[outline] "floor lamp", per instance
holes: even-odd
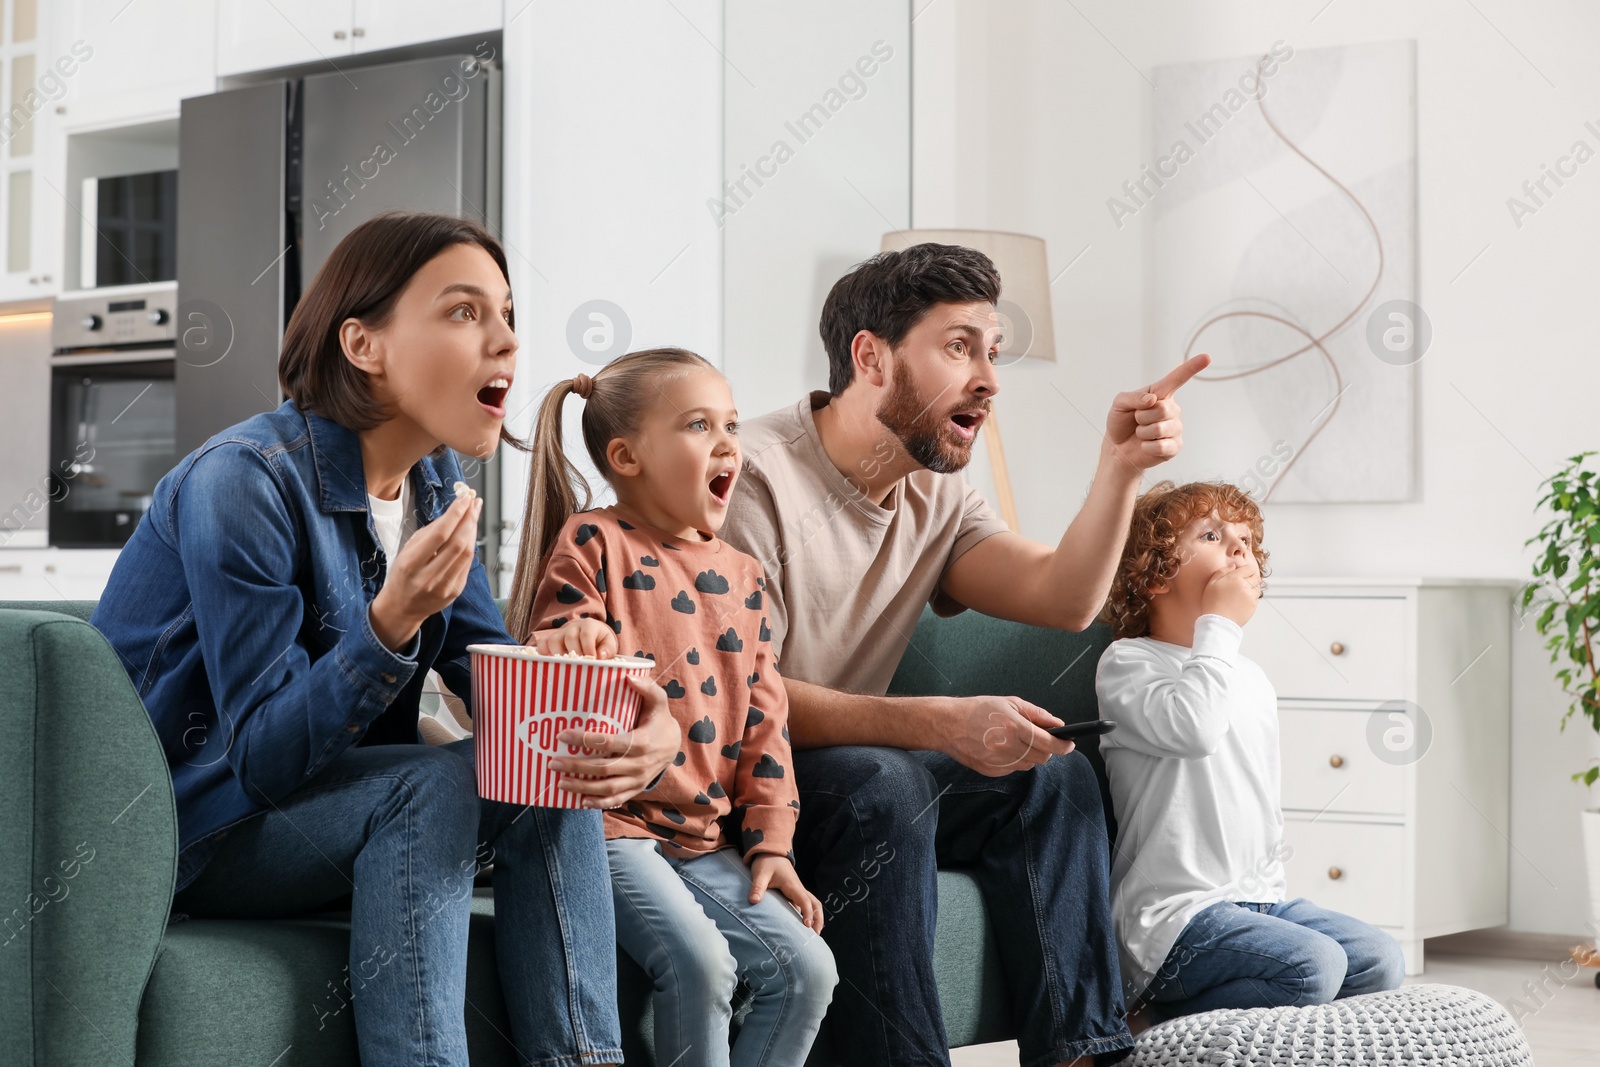
[[[881,251],[899,251],[916,244],[933,243],[967,246],[985,253],[994,263],[1002,278],[1002,295],[996,306],[1004,336],[997,363],[1001,367],[1025,358],[1055,361],[1053,321],[1045,243],[1042,238],[1009,232],[966,229],[913,229],[883,234]],[[1000,515],[1013,531],[1020,529],[1002,441],[997,412],[993,410],[983,423],[984,441],[988,451]]]

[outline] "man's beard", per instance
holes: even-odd
[[[988,400],[935,408],[939,398],[930,403],[921,401],[916,394],[909,371],[903,362],[896,361],[889,396],[876,412],[877,419],[896,436],[909,456],[925,468],[936,473],[952,473],[962,470],[970,460],[973,442],[953,442],[948,428],[952,412],[980,407],[987,412],[990,405]]]

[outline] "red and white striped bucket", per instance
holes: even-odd
[[[548,771],[548,761],[559,756],[594,755],[593,751],[557,742],[557,734],[566,729],[611,733],[632,730],[641,701],[626,679],[631,676],[647,677],[656,665],[650,660],[623,656],[607,660],[565,656],[546,656],[526,646],[470,644],[476,775],[480,797],[514,804],[559,808],[580,808],[582,796],[558,789],[559,775]]]

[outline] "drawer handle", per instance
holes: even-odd
[[[1335,866],[1329,868],[1328,877],[1332,880],[1338,880],[1342,878],[1343,872],[1341,868]]]
[[[1330,646],[1330,651],[1333,655],[1338,656],[1343,654],[1345,650],[1345,646],[1341,642],[1335,641]]]
[[[1340,768],[1345,764],[1342,756],[1336,754],[1330,757],[1329,764],[1332,767],[1336,769]]]

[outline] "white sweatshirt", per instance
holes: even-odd
[[[1100,739],[1118,826],[1111,876],[1112,906],[1125,980],[1135,996],[1149,985],[1190,918],[1217,901],[1278,902],[1285,899],[1280,796],[1281,768],[1276,693],[1260,667],[1239,653],[1243,629],[1221,615],[1205,614],[1196,621],[1192,648],[1144,637],[1114,641],[1098,664],[1096,685],[1101,717],[1117,721],[1118,728]]]

